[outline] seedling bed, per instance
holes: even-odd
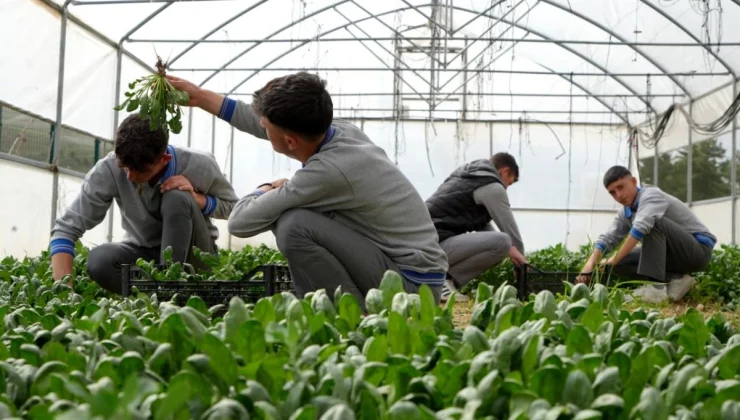
[[[543,290],[548,290],[554,294],[563,293],[565,290],[565,280],[575,285],[577,277],[582,274],[578,272],[546,272],[538,269],[530,265],[526,265],[521,269],[516,269],[518,298],[525,301],[530,294],[536,294]],[[587,277],[591,274],[585,274]]]
[[[159,301],[169,301],[176,295],[175,303],[179,305],[185,305],[191,296],[199,296],[209,307],[220,304],[228,305],[233,297],[238,296],[247,303],[256,303],[258,299],[283,292],[294,292],[292,280],[288,266],[280,265],[261,265],[255,268],[238,280],[216,280],[194,281],[181,280],[169,281],[155,280],[145,271],[134,265],[123,265],[122,279],[123,285],[123,297],[130,297],[134,288],[140,292],[149,295],[156,293]]]

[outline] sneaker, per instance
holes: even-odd
[[[442,285],[441,298],[441,302],[446,302],[452,294],[453,292],[456,293],[455,302],[467,302],[471,299],[465,295],[460,293],[453,281],[449,280],[445,280],[443,287]]]
[[[696,282],[692,276],[688,275],[684,275],[677,279],[670,281],[667,286],[667,293],[670,300],[674,302],[679,301],[695,286]]]
[[[631,294],[636,297],[640,297],[644,302],[651,303],[660,303],[669,299],[668,295],[666,285],[662,284],[658,284],[654,285],[645,285],[640,287]]]

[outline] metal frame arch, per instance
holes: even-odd
[[[606,77],[610,77],[644,103],[646,107],[654,113],[657,113],[654,107],[645,99],[644,95],[639,93],[619,77],[611,74],[607,69],[585,55],[561,42],[554,40],[548,36],[538,31],[501,17],[500,21],[514,26],[524,31],[528,31],[535,35],[547,40],[571,53],[587,63],[593,66],[602,72]],[[478,13],[466,8],[452,5],[453,8],[470,13]],[[495,19],[499,19],[496,15],[484,14],[484,16]]]
[[[288,24],[271,33],[264,38],[269,39],[278,34],[288,29],[313,17],[343,4],[350,2],[352,0],[339,0],[339,1],[312,12],[295,21]],[[198,85],[201,87],[228,66],[258,46],[262,44],[262,42],[257,42],[238,54],[220,67],[220,68],[212,73]],[[266,2],[270,0],[262,0]],[[305,46],[305,43],[300,44]],[[321,36],[319,35],[317,39]]]
[[[500,19],[488,13],[480,14],[480,12],[475,11],[462,7],[453,5],[449,6],[454,9],[480,16],[484,16],[501,21],[532,33],[535,35],[552,42],[570,52],[579,58],[602,71],[606,77],[610,77],[640,100],[648,108],[655,113],[656,111],[644,98],[644,96],[639,93],[618,77],[612,75],[602,66],[575,50],[562,43],[557,42],[537,31],[532,30],[523,25],[517,24],[502,18]],[[394,13],[414,9],[407,6],[368,16],[342,26],[336,27],[321,33],[316,38],[317,40],[336,31],[340,30],[357,23]],[[306,45],[310,41],[304,41],[279,55],[262,66],[263,69],[268,67],[275,62],[296,50]],[[227,94],[232,94],[242,85],[260,72],[258,71],[253,73],[229,90]],[[428,3],[421,5],[416,5],[416,7],[432,7],[433,3]],[[201,85],[211,79],[206,79]],[[587,91],[581,88],[584,92],[591,93]],[[226,64],[220,68],[225,68]]]
[[[679,22],[660,8],[647,0],[640,0],[640,2],[646,5],[685,33],[699,45],[700,45],[720,63],[727,69],[734,79],[737,79],[737,75],[734,69],[709,47],[698,38],[689,30]],[[734,3],[740,7],[740,0],[733,0]]]
[[[201,37],[199,41],[192,44],[179,53],[169,61],[168,66],[169,67],[186,54],[198,45],[203,41],[227,25],[265,3],[270,0],[262,0],[257,2],[223,22]]]
[[[394,10],[390,10],[376,15],[368,16],[328,30],[318,35],[317,39],[356,24],[368,20],[390,14],[413,9],[410,7],[401,7]],[[560,76],[571,83],[590,97],[594,98],[598,102],[613,113],[629,127],[631,126],[628,119],[603,100],[595,95],[588,89],[583,86],[579,83],[561,75]],[[264,65],[263,68],[267,68],[273,63],[309,43],[309,41],[305,41],[300,44],[293,46]],[[260,72],[254,72],[226,93],[227,95],[232,94],[242,85]],[[555,71],[541,64],[535,63],[552,73],[555,74]],[[425,5],[417,5],[417,7],[426,7],[434,5],[429,3]],[[634,94],[637,98],[641,99],[640,95]]]
[[[337,31],[345,29],[351,26],[368,20],[378,18],[390,14],[413,9],[410,7],[406,6],[384,12],[379,14],[375,14],[368,16],[362,18],[325,31],[317,35],[315,39],[304,41],[297,45],[296,45],[285,51],[262,66],[262,70],[268,67],[273,63],[289,54],[313,41],[319,40],[323,37]],[[227,92],[227,94],[231,94],[249,80],[260,72],[256,71],[240,82]],[[425,5],[417,5],[417,7],[425,7],[433,5],[429,3]],[[348,2],[352,0],[345,0]],[[222,66],[223,69],[226,66]]]
[[[539,0],[546,4],[570,14],[590,24],[606,33],[610,36],[618,40],[622,43],[628,42],[626,39],[610,29],[577,11],[564,6],[551,0]],[[694,99],[691,94],[683,84],[679,82],[675,76],[669,74],[669,73],[662,65],[657,62],[649,55],[636,46],[632,45],[626,45],[631,49],[644,58],[651,64],[659,70],[686,94],[690,101]]]

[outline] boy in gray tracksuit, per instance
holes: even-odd
[[[607,171],[604,177],[604,185],[615,200],[623,206],[619,211],[609,230],[599,237],[594,251],[583,269],[582,273],[591,273],[602,255],[610,253],[624,241],[617,254],[600,264],[609,267],[616,275],[635,280],[650,280],[660,284],[639,287],[635,294],[650,302],[657,302],[667,299],[674,301],[680,300],[696,284],[690,273],[706,270],[710,262],[712,251],[718,240],[684,203],[655,186],[647,185],[638,188],[637,181],[626,167],[614,166]],[[641,241],[642,247],[635,248]]]
[[[433,195],[426,200],[426,204],[438,233],[441,247],[447,255],[449,264],[449,279],[445,281],[442,293],[443,300],[486,270],[498,264],[508,256],[516,266],[527,263],[524,253],[523,242],[509,203],[507,188],[518,180],[519,168],[514,157],[507,153],[502,152],[494,155],[489,159],[481,159],[470,162],[456,169],[438,188]],[[467,296],[458,295],[456,301],[468,301]],[[500,231],[495,231],[491,225],[493,220]]]
[[[206,252],[215,252],[219,233],[210,218],[227,219],[238,199],[230,183],[226,180],[213,156],[204,152],[168,145],[168,134],[162,129],[151,131],[148,120],[133,114],[125,119],[118,128],[114,152],[97,162],[84,178],[79,195],[57,220],[51,232],[50,252],[54,279],[58,280],[73,273],[74,244],[83,234],[103,221],[114,199],[121,210],[121,223],[126,235],[121,243],[105,243],[91,249],[87,260],[89,276],[106,290],[121,294],[121,264],[133,264],[139,258],[161,262],[161,253],[171,245],[173,262],[190,262],[197,267],[203,267],[192,255],[192,247],[196,246]]]
[[[446,275],[447,259],[439,245],[437,235],[423,200],[411,183],[381,149],[360,130],[348,122],[333,120],[333,105],[324,81],[317,76],[303,72],[270,80],[265,87],[255,92],[251,105],[200,88],[189,82],[173,77],[168,78],[176,88],[188,92],[192,105],[198,106],[257,138],[269,140],[274,150],[300,161],[303,165],[290,180],[283,179],[260,185],[237,203],[229,219],[229,233],[239,237],[250,237],[269,230],[275,234],[277,245],[288,261],[297,295],[301,296],[310,291],[325,288],[330,297],[339,285],[344,292],[353,294],[364,309],[364,296],[372,288],[378,287],[386,270],[396,271],[403,277],[406,291],[415,293],[422,284],[429,285],[437,300]]]

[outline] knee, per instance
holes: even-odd
[[[106,252],[107,244],[102,244],[93,248],[89,252],[87,259],[87,272],[91,279],[96,280],[104,276],[113,267],[113,262],[110,257],[111,253]]]
[[[500,232],[496,237],[492,244],[491,249],[494,252],[498,254],[502,253],[507,254],[512,246],[512,240],[510,236],[506,233]]]
[[[160,207],[162,215],[170,215],[179,212],[190,212],[196,204],[192,195],[188,192],[176,190],[166,192],[162,196],[161,205]]]
[[[110,249],[112,244],[102,244],[90,250],[87,259],[87,273],[91,280],[95,281],[101,287],[109,291],[120,294],[121,292],[121,286],[120,279],[114,276],[118,271],[115,266],[115,261],[112,256],[113,254]]]
[[[304,209],[291,209],[286,211],[278,218],[274,232],[278,248],[283,252],[288,249],[291,244],[295,243],[295,239],[302,237],[310,223],[310,218],[314,212]]]

